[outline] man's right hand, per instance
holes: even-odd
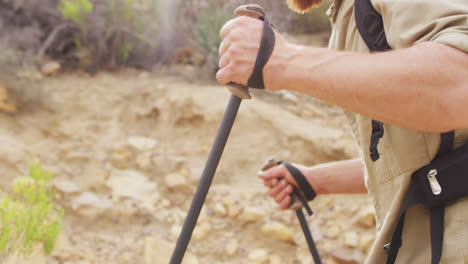
[[[317,195],[323,194],[368,193],[364,183],[364,175],[361,164],[359,159],[334,162],[308,167],[302,165],[292,164],[301,171],[315,191]],[[268,195],[272,197],[282,210],[288,209],[291,202],[290,194],[293,190],[292,185],[296,186],[300,191],[301,187],[299,187],[292,176],[284,165],[278,165],[267,170],[258,172],[257,175],[263,180],[264,184],[269,190]]]
[[[260,45],[263,29],[263,21],[261,20],[245,16],[241,16],[227,22],[220,31],[220,37],[222,41],[219,48],[219,70],[216,75],[218,82],[222,84],[227,84],[231,82],[246,86],[249,78],[253,71],[258,52]],[[272,55],[263,69],[263,74],[265,89],[271,90],[273,87],[270,75],[274,74],[276,66],[272,66],[279,64],[277,60],[283,60],[283,56],[289,53],[285,49],[289,46],[282,36],[275,31],[275,46]],[[266,70],[272,67],[274,70]]]
[[[291,202],[291,195],[293,191],[293,185],[300,190],[300,188],[297,184],[293,177],[284,165],[278,165],[267,170],[257,172],[258,176],[263,180],[265,186],[269,188],[268,196],[272,197],[282,210],[288,209]],[[295,167],[300,170],[309,182],[311,182],[308,176],[309,169],[305,166],[294,164]],[[316,187],[312,186],[314,189]]]

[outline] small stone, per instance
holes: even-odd
[[[270,236],[280,241],[286,241],[284,242],[292,241],[293,237],[293,233],[292,232],[285,224],[278,222],[270,222],[265,224],[261,227],[261,231],[265,234]]]
[[[326,236],[329,238],[337,238],[341,233],[341,228],[337,227],[339,226],[334,225],[334,226],[329,227],[325,229],[324,234]]]
[[[239,217],[242,222],[243,220],[243,223],[255,222],[260,220],[265,216],[265,212],[264,209],[257,207],[247,206],[249,207],[245,207]]]
[[[359,250],[355,250],[340,248],[329,251],[329,254],[333,259],[335,261],[339,264],[357,264],[362,263],[365,257]]]
[[[190,189],[187,179],[184,174],[180,171],[177,172],[168,174],[164,179],[165,184],[169,189],[178,190],[185,190]]]
[[[352,232],[347,232],[344,236],[344,241],[345,245],[351,248],[355,248],[359,246],[359,234],[358,236],[357,232],[354,232],[350,231]]]
[[[89,216],[97,215],[112,207],[113,204],[111,200],[104,198],[99,197],[95,194],[90,192],[84,192],[71,201],[71,205],[73,210],[77,210],[81,214]]]
[[[248,258],[250,262],[251,261],[257,263],[265,263],[269,258],[269,256],[267,250],[258,248],[253,250],[248,254]]]
[[[368,207],[359,212],[359,213],[355,218],[353,221],[354,222],[361,226],[365,228],[370,228],[375,227],[376,222],[375,221],[375,211],[373,207],[372,206],[368,206]]]
[[[238,241],[234,239],[232,239],[228,241],[225,247],[225,252],[230,256],[234,255],[238,250]]]
[[[230,198],[224,198],[222,201],[227,209],[228,216],[232,218],[232,217],[236,217],[241,213],[242,209],[242,207],[237,203]]]
[[[136,149],[140,151],[144,151],[151,150],[156,146],[157,142],[156,140],[150,138],[137,136],[132,136],[134,137],[129,137],[127,141],[129,145]]]
[[[122,198],[129,198],[138,201],[141,206],[152,210],[159,197],[159,192],[157,188],[157,184],[148,180],[144,175],[137,171],[129,170],[122,171],[118,170],[114,170],[111,175],[107,181],[106,184],[112,191],[113,200],[118,201]]]
[[[143,153],[138,155],[137,156],[135,160],[135,161],[139,168],[143,170],[147,170],[150,169],[152,164],[151,155],[150,153]]]
[[[169,200],[165,199],[164,199],[160,201],[157,206],[158,209],[162,209],[170,207],[171,203]]]
[[[57,190],[63,193],[68,194],[79,192],[81,190],[75,183],[71,181],[66,179],[61,178],[59,179],[55,179],[52,184]]]
[[[225,216],[227,215],[227,211],[226,207],[221,203],[219,202],[214,204],[213,209],[214,213],[219,216]]]
[[[202,223],[196,226],[192,237],[196,240],[201,240],[205,238],[209,233],[211,230],[212,229],[210,224],[205,222],[206,223]]]
[[[51,61],[43,64],[41,68],[41,73],[44,75],[49,76],[54,75],[59,71],[61,67],[60,63],[59,63],[55,61]]]

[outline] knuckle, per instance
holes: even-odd
[[[243,35],[241,30],[239,29],[233,29],[230,33],[228,37],[232,42],[240,41],[241,40]]]
[[[247,16],[241,16],[236,19],[236,25],[239,26],[244,26],[250,23],[248,22],[251,22],[252,18],[251,18]]]

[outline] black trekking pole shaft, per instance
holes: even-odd
[[[179,264],[181,263],[190,240],[209,189],[211,184],[229,135],[235,119],[242,99],[234,95],[231,95],[230,100],[226,109],[225,113],[211,150],[203,172],[186,218],[180,235],[177,241],[176,246],[170,261],[170,264]]]
[[[308,224],[302,211],[302,209],[298,209],[297,211],[296,209],[296,214],[301,226],[310,251],[314,260],[314,264],[322,264],[320,256],[311,234],[309,227],[308,229]]]

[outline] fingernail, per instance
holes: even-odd
[[[264,177],[265,173],[262,171],[258,171],[257,174],[259,177]]]
[[[284,180],[281,180],[281,184],[282,186],[286,186],[288,184],[286,180],[282,179]]]

